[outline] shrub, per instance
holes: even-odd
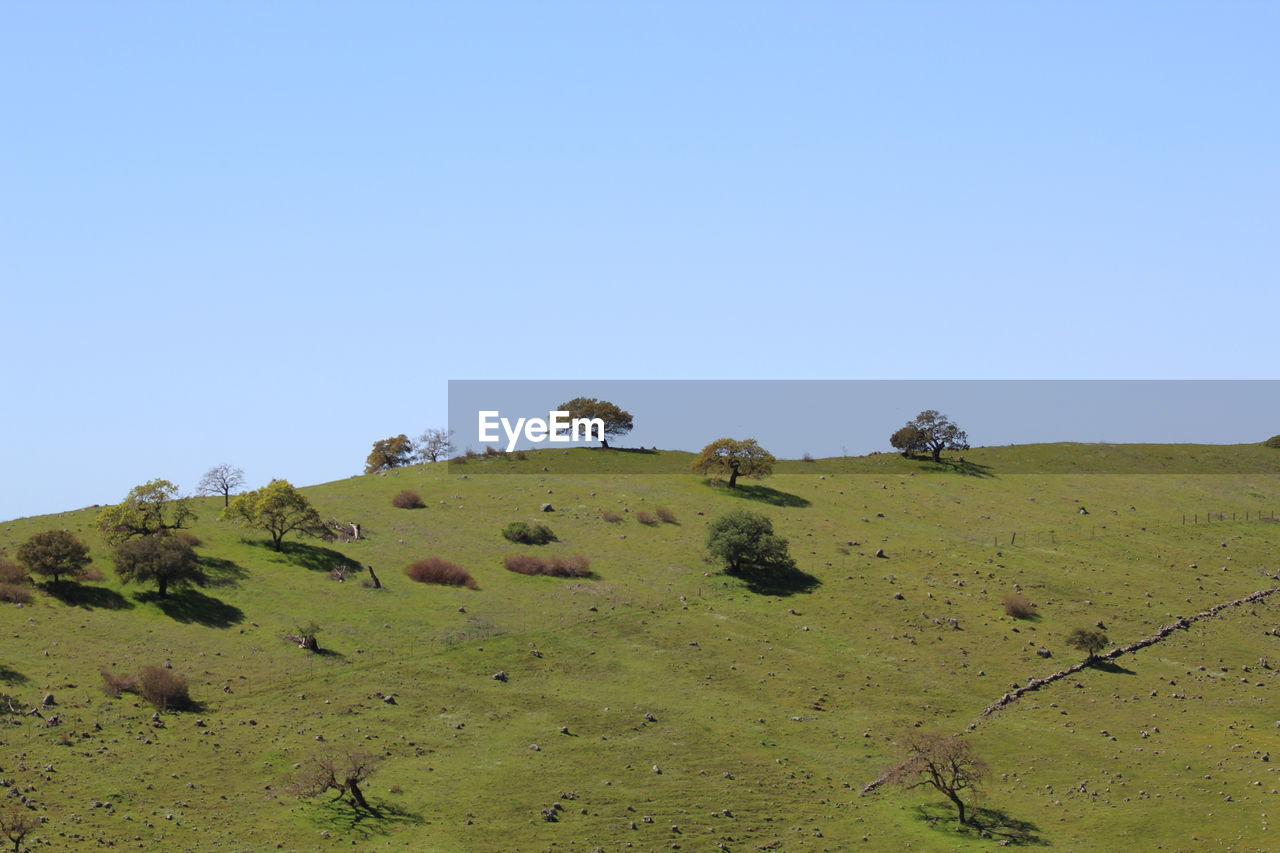
[[[662,522],[670,524],[677,524],[677,519],[674,513],[666,507],[659,506],[655,508],[655,513]]]
[[[186,531],[175,531],[172,535],[179,541],[191,548],[199,547],[204,544],[202,539],[194,534]]]
[[[119,674],[103,669],[101,673],[104,693],[113,698],[120,698],[123,693],[138,693],[138,682],[135,676],[124,674]]]
[[[794,568],[794,563],[789,555],[787,539],[774,534],[772,523],[768,517],[745,510],[737,510],[719,517],[708,526],[707,548],[713,557],[722,561],[730,572],[736,572],[748,567],[757,568],[788,569]]]
[[[88,566],[82,570],[76,575],[75,580],[79,582],[98,582],[104,579],[103,573],[97,568],[93,566]]]
[[[543,545],[556,540],[555,534],[545,525],[540,524],[530,525],[523,522],[512,522],[505,527],[502,532],[503,537],[514,543],[532,545]]]
[[[469,460],[477,458],[479,455],[474,449],[468,448],[465,452],[465,459]]]
[[[1023,595],[1016,593],[1012,593],[1004,596],[1003,601],[1004,612],[1009,616],[1016,619],[1026,619],[1035,615],[1037,606]]]
[[[658,524],[658,519],[654,514],[647,511],[641,510],[636,513],[635,517],[638,522],[644,525],[650,526]]]
[[[601,512],[601,518],[608,523],[617,523],[623,521],[623,516],[616,512],[609,510]]]
[[[28,578],[26,572],[19,566],[4,561],[0,561],[0,583],[19,584],[27,583]]]
[[[412,490],[405,490],[401,491],[392,498],[392,505],[397,508],[404,509],[414,509],[423,508],[425,505],[418,493]]]
[[[802,457],[802,462],[812,463],[817,462],[810,452],[805,452]]]
[[[590,560],[582,555],[577,555],[544,557],[532,555],[512,555],[504,558],[504,566],[507,570],[522,574],[573,578],[590,576]]]
[[[192,706],[187,679],[161,666],[148,666],[141,671],[138,678],[138,694],[158,710],[183,710]]]
[[[464,586],[470,589],[479,588],[476,582],[465,568],[438,557],[430,557],[412,563],[405,568],[406,575],[412,580],[422,583],[431,583],[443,585]]]
[[[1276,435],[1268,439],[1264,442],[1264,446],[1271,448],[1275,448],[1280,449],[1280,435]]]
[[[524,461],[528,459],[526,452],[522,450],[515,451],[513,455],[516,460]]]
[[[32,598],[30,589],[27,585],[20,583],[4,582],[0,582],[0,602],[4,602],[18,604],[26,604],[30,603]]]
[[[495,447],[487,444],[484,449],[484,455],[487,457],[491,457],[504,455],[504,452]]]

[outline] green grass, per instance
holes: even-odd
[[[53,850],[91,849],[106,841],[148,849],[273,849],[468,850],[712,849],[753,850],[777,840],[783,850],[988,850],[995,840],[957,832],[938,795],[887,790],[862,798],[857,790],[897,756],[896,738],[915,727],[958,733],[1012,684],[1077,660],[1063,640],[1072,629],[1103,621],[1111,640],[1124,643],[1184,614],[1273,584],[1280,525],[1255,519],[1280,505],[1280,452],[1258,447],[1047,445],[966,451],[967,471],[892,455],[780,463],[776,475],[738,494],[687,473],[690,454],[552,451],[409,468],[306,488],[323,516],[361,523],[368,538],[345,544],[301,540],[277,555],[256,535],[218,521],[219,500],[201,500],[194,530],[217,584],[163,601],[117,583],[90,509],[0,524],[0,549],[54,526],[82,536],[107,578],[68,603],[40,594],[31,606],[0,610],[0,689],[32,705],[52,691],[64,724],[44,729],[34,717],[0,717],[0,775],[24,788],[49,819],[39,834]],[[1270,603],[1231,612],[1118,662],[1121,671],[1092,670],[1024,698],[968,735],[994,770],[977,803],[1014,838],[1062,849],[1275,849],[1266,813],[1280,807],[1277,761],[1262,760],[1275,743],[1277,678],[1258,659],[1280,666],[1280,610]],[[761,595],[703,560],[705,525],[720,512],[745,506],[769,515],[815,586]],[[312,750],[336,743],[386,754],[367,790],[377,817],[289,795],[294,765]],[[151,719],[152,709],[132,695],[113,700],[101,693],[99,670],[130,671],[166,660],[189,678],[202,710]],[[583,581],[516,575],[501,568],[507,553],[587,554],[597,578]],[[401,572],[408,562],[435,554],[468,568],[479,590],[413,584]],[[547,522],[562,540],[536,549],[506,542],[500,532],[509,521]],[[318,621],[324,655],[311,655],[281,638],[306,620]],[[1040,607],[1034,622],[1004,616],[1000,599],[1018,587]],[[330,567],[374,567],[386,590],[362,589],[363,569],[331,581]],[[633,516],[662,504],[678,523],[644,526]],[[391,497],[409,487],[423,496],[425,509],[393,509]],[[1185,471],[1191,460],[1207,473],[1018,473],[1051,470]],[[553,824],[539,814],[556,801],[565,807]],[[1238,520],[1205,523],[1208,511]]]

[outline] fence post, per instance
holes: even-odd
[[[1014,532],[1011,537],[1011,546],[1013,546],[1016,542],[1016,538],[1017,534],[1018,533]]]

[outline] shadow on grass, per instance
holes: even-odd
[[[215,628],[228,628],[243,621],[245,613],[239,608],[192,589],[184,589],[171,592],[165,597],[160,597],[157,592],[151,591],[134,594],[135,599],[144,603],[151,603],[175,621],[186,623],[193,623]]]
[[[240,581],[248,577],[248,571],[232,561],[220,558],[201,555],[198,559],[198,563],[205,578],[205,585],[212,587],[231,587],[238,586]]]
[[[255,543],[268,549],[277,560],[299,566],[312,571],[329,572],[336,570],[343,570],[350,573],[362,572],[361,564],[344,554],[326,547],[297,542],[283,542],[279,553],[272,550],[270,540],[261,540]]]
[[[1016,818],[999,809],[977,807],[969,809],[972,826],[959,825],[955,810],[951,805],[943,803],[932,803],[915,807],[917,819],[936,831],[954,838],[980,838],[984,832],[994,839],[1009,843],[1005,846],[1050,846],[1049,842],[1039,835],[1040,827],[1033,822]]]
[[[730,576],[741,579],[750,591],[758,594],[784,597],[799,593],[810,593],[822,583],[820,579],[792,565],[745,566],[734,571],[726,571]]]
[[[399,805],[370,799],[370,809],[360,809],[339,798],[316,803],[314,807],[313,820],[335,834],[342,834],[352,839],[367,839],[373,836],[382,835],[403,827],[423,824],[424,820],[420,815],[408,811]]]
[[[53,597],[68,605],[89,609],[102,609],[115,610],[130,609],[135,605],[118,592],[104,587],[92,586],[68,580],[46,582],[42,588]]]
[[[781,507],[798,508],[811,506],[811,501],[802,497],[765,486],[753,485],[739,485],[732,489],[728,488],[727,483],[723,481],[713,479],[709,479],[704,481],[708,486],[719,494],[740,499],[755,501]]]
[[[962,457],[958,459],[942,459],[936,462],[929,456],[917,456],[913,455],[906,458],[917,462],[923,470],[944,473],[951,473],[982,478],[991,478],[996,476],[991,470],[991,466],[967,461]]]
[[[18,685],[27,683],[29,680],[25,675],[3,664],[0,664],[0,683],[8,685]]]
[[[1115,674],[1137,675],[1135,671],[1126,668],[1117,664],[1112,661],[1098,660],[1096,659],[1090,663],[1090,668],[1103,672]]]

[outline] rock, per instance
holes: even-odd
[[[56,704],[54,696],[51,692],[47,694],[45,694],[41,702],[42,706],[47,707],[52,706]]]
[[[875,557],[887,559],[887,555],[883,549],[878,549],[875,554]]]
[[[656,722],[657,718],[650,712],[645,712],[644,717],[645,721],[650,722]]]
[[[896,600],[904,600],[904,595],[900,592],[896,592],[893,597]]]
[[[540,511],[545,512],[553,512],[554,510],[552,504],[548,503],[543,503],[540,507]]]
[[[491,677],[493,680],[501,682],[507,682],[509,678],[507,671],[500,671],[495,673]]]
[[[1042,647],[1037,649],[1036,653],[1039,657],[1043,658],[1047,658],[1051,657],[1051,651],[1046,648]]]
[[[394,697],[390,695],[385,695],[382,700],[385,704],[392,705],[396,705],[397,703]]]

